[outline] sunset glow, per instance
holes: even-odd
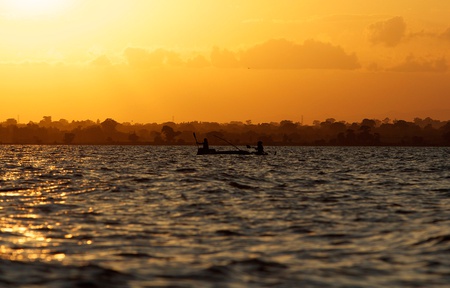
[[[21,18],[25,18],[39,16],[49,16],[54,15],[60,13],[69,6],[71,0],[3,0],[4,4],[3,7],[5,11],[14,17]]]
[[[268,122],[286,120],[311,122],[328,118],[349,121],[359,121],[364,118],[386,118],[411,120],[415,117],[429,117],[442,120],[450,119],[450,85],[448,68],[450,63],[450,2],[439,0],[428,1],[412,0],[378,3],[356,0],[334,1],[262,1],[255,2],[229,1],[138,0],[118,1],[96,0],[0,0],[0,80],[0,121],[11,118],[19,118],[20,122],[39,121],[44,115],[71,120],[113,118],[120,122],[209,121],[225,122],[238,121]]]

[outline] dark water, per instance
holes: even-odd
[[[449,287],[450,280],[450,148],[366,148],[268,147],[269,156],[253,156],[221,155],[195,156],[196,147],[88,146],[0,146],[0,287],[306,287]]]

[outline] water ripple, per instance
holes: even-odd
[[[342,147],[267,147],[278,154],[265,157],[254,156],[218,155],[196,156],[194,147],[94,146],[0,146],[0,287],[151,287],[155,286],[190,287],[378,287],[382,286],[447,287],[450,283],[449,272],[450,231],[449,148]]]

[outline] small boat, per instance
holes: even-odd
[[[243,150],[226,150],[222,151],[214,149],[210,149],[198,148],[197,155],[268,155],[267,153],[263,153],[263,154],[256,152],[251,152]]]
[[[245,155],[250,155],[251,153],[247,151],[241,150],[228,150],[222,151],[214,149],[210,149],[198,148],[197,155],[215,155],[226,154]]]
[[[214,135],[215,136],[236,148],[238,150],[228,150],[222,151],[214,149],[210,149],[209,146],[207,138],[204,139],[204,142],[200,143],[198,141],[195,133],[194,131],[193,135],[197,145],[202,144],[203,146],[202,148],[198,147],[197,155],[268,155],[268,153],[264,152],[262,148],[262,143],[260,140],[258,143],[261,147],[257,147],[260,148],[258,152],[251,152],[244,150],[239,149],[239,148],[228,141],[218,136]],[[251,147],[247,145],[247,148],[251,148]]]

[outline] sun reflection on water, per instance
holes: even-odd
[[[13,244],[9,246],[3,245],[0,246],[1,258],[13,261],[25,261],[23,260],[33,261],[37,260],[44,261],[60,261],[65,258],[65,253],[60,253],[52,254],[48,247],[55,246],[51,244],[52,239],[40,232],[39,229],[52,229],[52,225],[38,225],[28,224],[25,222],[13,222],[10,220],[27,219],[39,219],[38,215],[34,214],[26,214],[19,217],[0,218],[1,226],[0,231],[3,237],[1,238],[10,238],[8,243]]]
[[[24,193],[16,192],[5,192],[0,195],[7,198],[0,201],[3,204],[0,210],[8,212],[7,216],[0,218],[0,259],[15,261],[46,261],[44,262],[62,261],[66,258],[66,254],[51,249],[60,245],[56,242],[51,237],[47,235],[47,231],[51,231],[55,228],[53,224],[46,222],[44,217],[34,212],[35,208],[40,206],[50,204],[42,196],[42,192],[35,190],[28,190]],[[22,201],[17,202],[17,197],[22,197]]]
[[[38,187],[11,187],[10,191],[6,190],[0,193],[0,197],[3,196],[0,202],[0,210],[3,213],[0,219],[0,259],[12,261],[18,261],[33,262],[37,261],[44,262],[63,262],[67,260],[67,255],[58,248],[64,240],[66,241],[73,238],[72,234],[66,233],[60,231],[61,223],[53,221],[52,216],[54,212],[57,213],[65,206],[67,196],[66,192],[57,191],[61,188],[58,182],[44,181],[40,183]],[[92,245],[93,241],[89,239],[77,242],[77,245]]]

